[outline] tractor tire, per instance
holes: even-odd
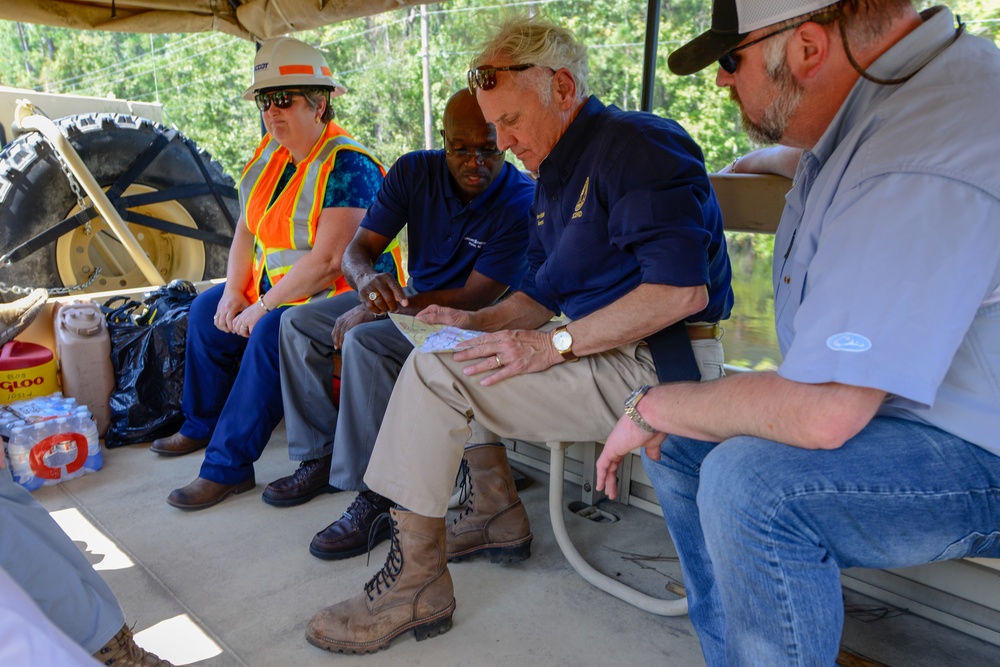
[[[5,146],[0,155],[0,256],[79,211],[78,200],[49,143],[37,132],[28,132]],[[91,220],[89,227],[81,226],[7,267],[0,267],[0,284],[52,288],[82,284],[92,277],[95,267],[102,270],[87,292],[140,288],[149,284],[105,221],[99,216]],[[189,150],[190,141],[177,133],[126,191],[125,196],[204,182],[195,153],[221,196],[205,195],[136,207],[138,213],[232,238],[233,222],[239,218],[239,204],[233,181],[204,150]],[[107,190],[158,135],[171,131],[150,120],[120,114],[96,113],[70,116],[55,121],[103,189]],[[194,281],[225,276],[229,247],[129,223],[129,228],[166,282],[179,278]],[[0,301],[12,301],[18,295],[0,290]],[[84,192],[85,206],[92,205]]]

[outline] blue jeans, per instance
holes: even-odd
[[[753,437],[739,437],[717,444],[676,437],[666,439],[659,462],[642,457],[681,560],[690,613],[708,665],[773,665],[792,666],[835,665],[842,630],[843,608],[839,569],[851,567],[894,568],[969,556],[1000,557],[1000,457],[934,427],[897,419],[877,418],[837,451],[809,451]]]

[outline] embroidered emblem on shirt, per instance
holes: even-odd
[[[485,245],[485,241],[477,239],[470,237],[465,237],[464,240],[466,242],[473,248],[478,249],[476,250],[483,248]]]
[[[544,220],[545,212],[543,211],[536,216],[536,220],[537,226],[540,226],[544,224]]]
[[[584,184],[573,213],[570,219],[574,219],[582,217],[582,208],[587,198],[589,187],[589,175]]]
[[[829,337],[826,342],[827,347],[833,351],[848,352],[864,352],[869,350],[872,346],[871,341],[863,335],[849,332],[844,332]]]

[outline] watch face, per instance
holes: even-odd
[[[559,331],[552,336],[553,344],[559,353],[570,349],[573,343],[572,336],[566,331]]]

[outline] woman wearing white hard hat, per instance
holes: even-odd
[[[278,337],[281,312],[289,307],[349,290],[340,270],[341,257],[380,186],[385,171],[371,153],[334,122],[330,100],[346,91],[335,80],[321,53],[306,43],[288,37],[264,42],[255,58],[252,83],[243,96],[256,102],[268,131],[245,168],[239,186],[242,215],[231,247],[225,284],[209,289],[194,301],[189,315],[182,408],[186,421],[177,434],[154,441],[151,450],[165,456],[183,455],[208,446],[198,479],[170,494],[166,502],[181,509],[196,510],[216,504],[229,495],[251,490],[255,484],[253,466],[283,414],[279,372]]]

